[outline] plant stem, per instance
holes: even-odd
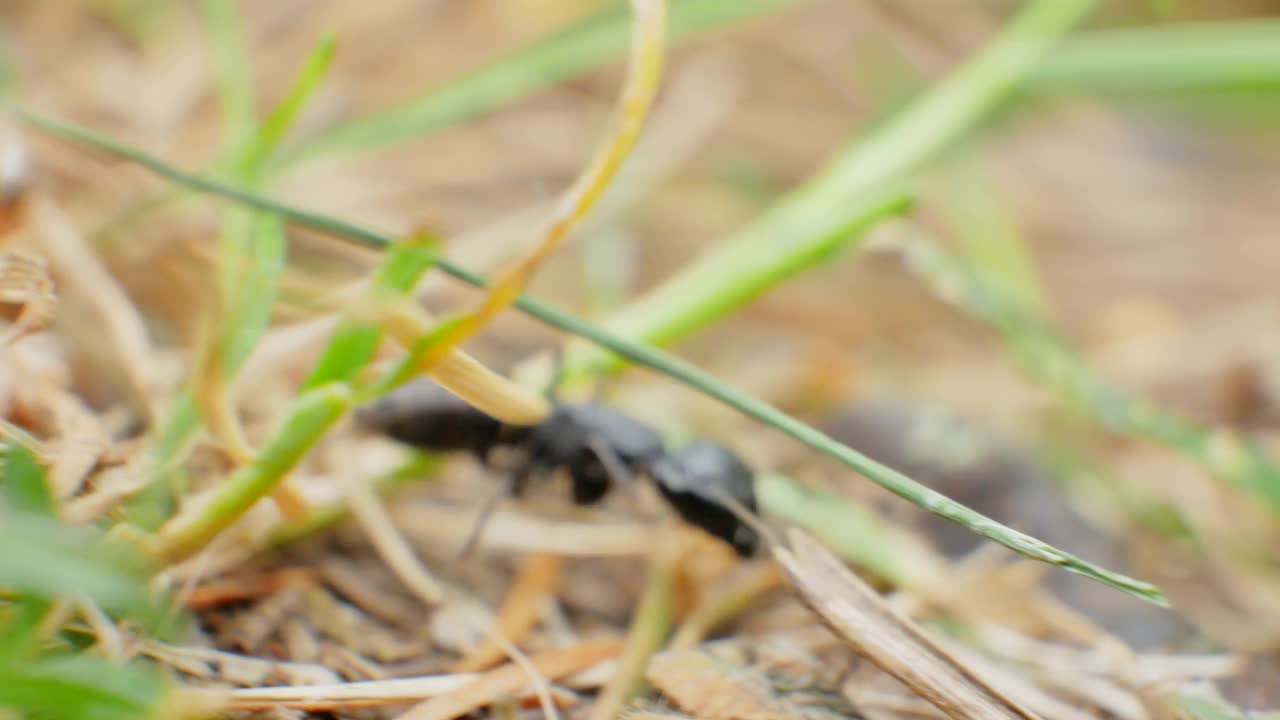
[[[352,394],[346,383],[330,383],[308,391],[296,399],[281,427],[251,463],[242,467],[214,491],[213,496],[192,514],[181,514],[168,523],[152,540],[148,549],[153,556],[165,563],[179,562],[202,549],[219,533],[239,519],[246,511],[275,488],[304,455],[350,406]]]

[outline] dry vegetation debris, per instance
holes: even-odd
[[[434,719],[494,715],[745,720],[854,717],[1120,718],[1244,717],[1233,707],[1280,708],[1274,656],[1280,643],[1276,513],[1231,478],[1251,447],[1276,447],[1276,198],[1274,138],[1245,126],[1229,134],[1071,96],[1034,99],[1000,117],[971,156],[937,172],[911,225],[886,228],[864,252],[834,258],[689,341],[682,350],[705,367],[826,428],[836,438],[1031,535],[1159,584],[1176,606],[1173,614],[983,544],[881,490],[659,378],[629,377],[610,390],[612,401],[681,435],[715,434],[785,479],[761,478],[761,492],[826,525],[786,533],[769,556],[743,562],[714,540],[672,521],[649,490],[634,487],[587,514],[550,492],[497,507],[474,556],[459,559],[487,474],[464,458],[424,461],[342,419],[297,465],[288,487],[156,579],[195,620],[180,641],[119,624],[88,598],[44,608],[36,635],[49,643],[62,627],[108,658],[145,657],[182,683],[173,712],[242,711],[252,716]],[[65,524],[88,526],[118,518],[158,471],[147,440],[174,409],[208,344],[222,214],[151,176],[33,131],[0,131],[0,435],[46,464],[54,509]],[[799,2],[789,10],[673,45],[666,87],[643,138],[573,246],[539,272],[533,294],[603,315],[745,222],[908,89],[923,87],[988,38],[1003,17],[988,4]],[[613,69],[557,85],[469,122],[386,149],[318,161],[280,176],[269,194],[358,223],[409,233],[428,225],[445,236],[444,253],[470,269],[494,270],[526,243],[581,164],[620,80]],[[191,6],[103,2],[13,2],[0,11],[17,98],[147,148],[183,167],[216,166],[221,110],[206,25]],[[376,110],[585,17],[598,3],[526,3],[335,2],[238,3],[259,101],[280,99],[322,32],[337,28],[342,50],[293,130],[299,135]],[[381,256],[293,227],[277,305],[224,397],[249,458],[267,443],[341,319],[331,311],[360,297]],[[1042,313],[1000,314],[910,249],[920,243],[982,258],[972,233],[1013,233],[1037,270],[1000,290]],[[174,449],[182,512],[196,514],[243,462],[227,438],[198,433]],[[546,368],[526,358],[563,338],[510,312],[468,347],[486,360],[532,378]],[[1086,370],[1194,420],[1193,451],[1158,443],[1159,416],[1098,417],[1115,398]],[[476,307],[474,293],[432,275],[417,290],[430,308]],[[1186,3],[1188,16],[1261,17],[1268,3]],[[886,90],[865,70],[848,77],[850,58],[903,77]],[[1003,201],[955,208],[966,183]],[[385,370],[398,355],[383,349],[373,365]]]

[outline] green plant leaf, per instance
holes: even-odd
[[[47,473],[45,468],[28,449],[18,444],[10,442],[5,444],[3,472],[0,488],[9,507],[14,509],[51,516],[55,516],[55,504],[47,482]]]
[[[0,506],[0,547],[10,549],[0,554],[0,587],[37,596],[59,598],[90,597],[107,610],[150,621],[159,617],[159,605],[149,597],[146,588],[149,572],[139,553],[121,542],[108,542],[100,533],[88,528],[65,526],[46,516]]]
[[[96,720],[143,720],[151,716],[153,710],[165,697],[168,687],[156,669],[140,662],[118,665],[96,656],[82,654],[73,656],[55,657],[17,662],[6,662],[0,658],[0,708],[18,711],[21,717]]]

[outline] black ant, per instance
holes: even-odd
[[[529,479],[563,468],[570,476],[574,503],[586,505],[600,501],[615,483],[625,482],[639,474],[650,478],[673,508],[688,522],[731,544],[741,556],[751,555],[758,541],[755,531],[739,519],[728,506],[733,502],[752,512],[756,510],[752,470],[729,449],[712,441],[699,441],[674,454],[668,453],[658,432],[646,424],[600,403],[556,403],[550,415],[536,426],[511,425],[491,417],[434,383],[418,380],[362,408],[357,417],[362,424],[406,444],[433,451],[468,451],[492,468],[497,448],[516,450],[521,457],[501,489],[483,508],[477,531],[501,494],[521,495]],[[465,546],[469,550],[476,538],[474,533]]]

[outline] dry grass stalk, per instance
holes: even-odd
[[[65,291],[82,296],[85,308],[93,315],[93,324],[105,337],[106,345],[113,353],[116,366],[125,379],[134,406],[144,418],[156,418],[156,409],[150,388],[158,374],[153,360],[156,356],[142,315],[118,280],[109,272],[72,222],[51,197],[42,192],[36,192],[30,200],[30,217],[33,232],[38,235],[41,247],[48,255],[55,273],[62,278]]]
[[[554,593],[562,577],[563,557],[547,553],[533,553],[524,560],[498,614],[496,633],[510,643],[519,644],[536,625],[545,600]],[[452,667],[454,673],[465,673],[481,671],[500,661],[506,654],[500,642],[491,636]]]
[[[801,597],[850,647],[950,716],[962,720],[1027,720],[1039,717],[944,651],[908,618],[893,609],[871,588],[821,545],[799,530],[792,529],[788,534],[789,548],[776,547],[774,552]]]
[[[500,507],[488,520],[478,547],[498,551],[547,553],[572,557],[644,556],[652,547],[653,527],[637,523],[597,523],[558,521]],[[467,536],[473,525],[471,518],[450,507],[417,503],[392,507],[389,513],[416,543],[435,545],[452,542],[457,543]]]
[[[445,594],[439,584],[415,555],[411,546],[396,530],[393,521],[380,501],[368,486],[361,484],[350,488],[348,503],[356,520],[372,543],[381,558],[403,583],[424,603],[429,606],[439,605]]]
[[[18,306],[17,314],[9,329],[0,336],[0,344],[8,344],[20,337],[48,326],[55,314],[57,302],[54,285],[47,268],[47,261],[41,256],[21,251],[9,250],[0,255],[0,303]]]
[[[405,714],[399,716],[398,720],[451,720],[490,704],[499,698],[519,692],[529,684],[529,678],[525,670],[514,664],[508,664],[483,674],[470,683],[452,693],[420,703]],[[614,657],[622,651],[623,643],[615,639],[591,643],[584,643],[573,647],[542,652],[531,657],[530,661],[540,674],[552,681],[573,674],[607,658]]]
[[[762,596],[782,586],[785,578],[774,562],[752,564],[745,576],[726,586],[724,591],[707,598],[693,609],[684,620],[669,645],[672,650],[691,649],[699,643],[715,628],[743,612]]]
[[[776,694],[767,679],[762,674],[698,650],[667,651],[653,658],[646,677],[660,692],[681,710],[704,720],[798,720],[803,717],[798,708]]]

